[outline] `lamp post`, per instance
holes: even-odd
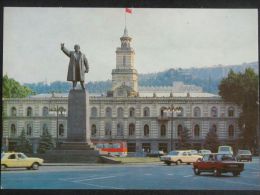
[[[173,150],[173,121],[174,113],[180,113],[181,111],[181,107],[174,107],[173,104],[171,106],[163,110],[163,111],[167,112],[167,116],[169,112],[171,115],[171,130],[170,145],[170,149]]]

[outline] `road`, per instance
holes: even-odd
[[[245,162],[245,169],[239,177],[233,177],[232,174],[224,174],[218,178],[209,173],[204,173],[199,176],[195,176],[192,169],[192,165],[176,165],[168,166],[161,163],[151,164],[117,165],[98,165],[76,166],[43,166],[37,171],[22,169],[9,169],[1,172],[1,185],[2,189],[169,189],[186,190],[190,189],[199,190],[260,190],[260,158],[254,158],[252,163]]]

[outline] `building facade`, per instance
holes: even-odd
[[[199,87],[187,86],[179,83],[171,88],[167,87],[162,90],[155,88],[142,88],[138,89],[138,74],[135,68],[135,53],[131,45],[132,38],[129,36],[126,28],[121,39],[121,47],[116,49],[116,68],[112,70],[112,88],[106,95],[94,96],[90,94],[90,120],[89,129],[91,132],[91,140],[95,143],[106,141],[107,142],[116,140],[127,142],[128,151],[131,152],[159,150],[169,151],[172,143],[174,148],[179,148],[180,133],[184,128],[188,129],[191,147],[198,149],[202,147],[207,134],[211,129],[215,130],[220,140],[224,144],[234,144],[240,132],[238,125],[238,120],[241,109],[232,103],[224,102],[221,97],[213,94],[205,93]],[[39,94],[32,97],[3,99],[3,143],[8,144],[11,150],[14,146],[22,130],[25,130],[26,134],[32,142],[34,151],[36,151],[38,146],[39,140],[44,131],[49,131],[54,139],[58,141],[66,140],[67,134],[67,126],[68,94]],[[180,108],[180,112],[172,113],[167,113],[167,108],[175,106]]]

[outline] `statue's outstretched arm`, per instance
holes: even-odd
[[[65,47],[63,42],[61,45],[61,49],[69,58],[70,56],[70,51],[66,48]]]
[[[84,64],[86,69],[85,72],[88,73],[89,71],[89,67],[87,58],[86,58],[84,54]]]

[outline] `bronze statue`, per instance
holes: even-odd
[[[73,88],[74,90],[78,81],[79,81],[83,90],[85,89],[84,84],[84,74],[87,73],[88,73],[89,69],[88,62],[86,57],[85,54],[81,53],[80,48],[80,46],[76,44],[74,47],[74,50],[76,51],[69,51],[69,50],[65,48],[64,43],[61,43],[61,49],[70,59],[68,70],[67,79],[67,81],[72,81],[73,83]]]

